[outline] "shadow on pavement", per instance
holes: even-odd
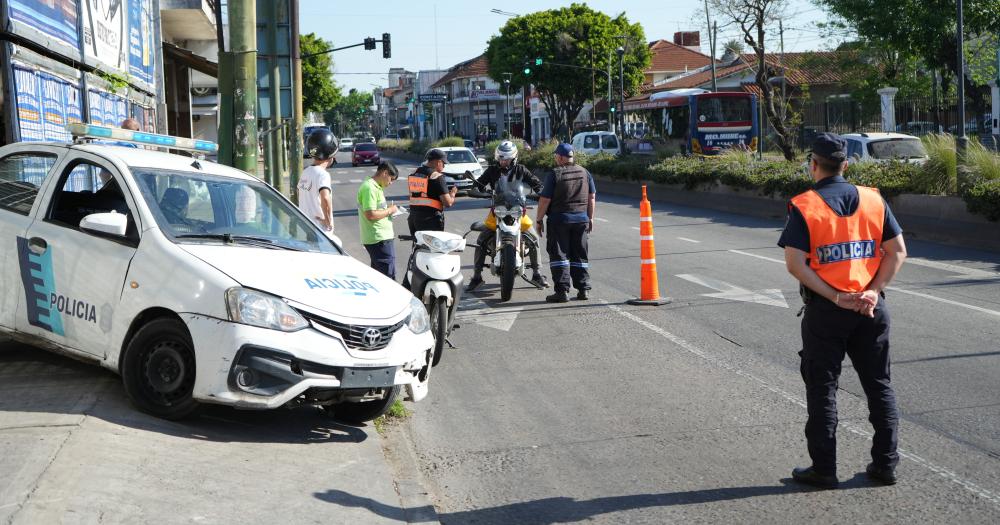
[[[316,407],[262,411],[246,411],[218,405],[205,405],[194,415],[182,421],[166,421],[138,411],[127,400],[120,378],[113,373],[96,365],[82,362],[18,342],[0,341],[0,413],[36,413],[89,416],[125,427],[202,441],[249,443],[286,443],[297,444],[343,442],[361,443],[369,437],[367,430],[337,423]],[[6,417],[6,426],[18,426],[17,419]]]
[[[555,497],[515,503],[493,507],[439,514],[440,522],[447,525],[468,523],[485,524],[547,525],[583,521],[605,514],[638,509],[709,503],[761,497],[811,492],[816,490],[796,483],[789,478],[780,479],[781,485],[734,487],[663,493],[605,497],[586,500],[578,500],[568,497]],[[406,510],[339,490],[313,494],[317,499],[345,507],[366,508],[378,516],[404,521]],[[839,490],[873,487],[860,472],[851,479],[841,482]]]

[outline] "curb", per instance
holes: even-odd
[[[1000,252],[1000,225],[985,218],[968,212],[964,201],[958,197],[905,194],[887,199],[907,238],[929,241],[968,248]],[[764,218],[783,219],[787,216],[787,198],[763,196],[749,190],[742,190],[723,185],[708,187],[703,190],[688,190],[679,185],[670,185],[647,181],[623,181],[594,174],[599,193],[639,198],[641,184],[648,187],[650,200]]]
[[[406,421],[402,421],[396,424],[390,425],[382,437],[382,444],[383,452],[387,461],[394,473],[394,483],[399,496],[404,517],[407,523],[430,524],[440,524],[439,517],[427,491],[424,487],[424,482],[417,459],[407,435]]]

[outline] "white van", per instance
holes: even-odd
[[[621,151],[620,141],[615,134],[607,131],[592,131],[578,133],[573,137],[571,145],[573,146],[575,152],[590,155],[596,155],[602,153],[612,155],[619,155]]]
[[[26,342],[97,362],[122,376],[126,394],[138,408],[169,420],[186,416],[202,402],[257,409],[306,404],[322,405],[338,418],[352,423],[370,420],[385,412],[403,389],[416,402],[426,396],[434,342],[425,306],[397,283],[350,257],[276,190],[243,172],[210,162],[123,145],[18,143],[0,148],[0,301],[0,331]],[[205,142],[77,123],[70,128],[74,134],[206,150]]]

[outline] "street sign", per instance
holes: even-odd
[[[418,98],[420,102],[433,102],[444,103],[447,99],[447,95],[443,93],[430,93],[428,94],[420,94]]]
[[[500,95],[499,90],[495,89],[480,89],[471,91],[471,98],[475,99],[478,98],[486,98],[499,97]]]

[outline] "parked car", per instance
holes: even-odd
[[[356,167],[360,164],[374,164],[376,165],[380,163],[380,153],[375,143],[363,142],[354,146],[352,153],[352,166]]]
[[[572,146],[576,152],[588,155],[606,154],[617,155],[621,154],[621,145],[617,136],[613,133],[606,131],[592,131],[588,132],[582,132],[575,135],[572,140]]]
[[[919,138],[911,135],[896,133],[861,133],[859,134],[846,134],[841,136],[847,141],[848,151],[848,159],[852,162],[888,162],[892,160],[897,160],[909,163],[925,163],[929,158],[927,152]]]
[[[896,129],[897,132],[919,136],[936,132],[933,121],[911,121],[904,124],[897,124]]]
[[[352,151],[354,147],[354,139],[350,137],[345,137],[340,140],[339,146],[339,151]]]
[[[319,404],[344,421],[356,423],[373,419],[388,410],[404,387],[415,400],[426,396],[434,343],[425,306],[406,289],[344,252],[337,237],[324,231],[280,193],[245,172],[203,160],[131,147],[80,143],[21,142],[0,147],[0,280],[0,333],[97,364],[121,376],[126,394],[136,408],[166,419],[182,419],[204,402],[256,410]],[[213,143],[86,124],[70,125],[74,138],[102,138],[205,152],[217,149]]]
[[[467,139],[463,139],[464,147],[465,147],[471,150],[475,150],[475,143],[471,140]]]
[[[472,172],[473,177],[477,178],[483,173],[484,169],[479,160],[470,148],[463,147],[443,147],[437,148],[445,153],[447,157],[445,163],[444,172],[446,183],[449,189],[454,186],[457,187],[460,194],[465,194],[472,186],[472,181],[465,178],[460,178],[455,176],[463,176],[466,171]]]

